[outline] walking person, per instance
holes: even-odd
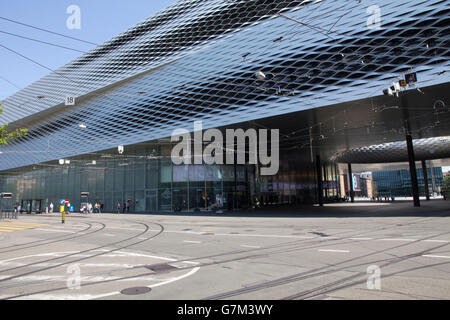
[[[118,200],[116,205],[117,211],[117,213],[120,214],[121,205],[119,201]]]
[[[126,202],[123,203],[123,209],[122,207],[123,213],[125,213],[126,207]]]
[[[53,210],[54,206],[52,202],[50,204],[50,213],[53,213]]]

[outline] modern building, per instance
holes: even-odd
[[[405,170],[398,170],[374,172],[372,173],[374,186],[376,195],[382,197],[412,197],[411,186],[411,176],[409,171],[404,169]],[[441,167],[435,167],[431,168],[427,168],[428,192],[432,194],[440,195],[443,184],[443,175]],[[422,169],[417,169],[417,175],[419,183],[419,191],[421,196],[425,196],[425,188],[424,177]]]
[[[181,0],[78,58],[4,100],[0,124],[9,123],[10,128],[29,128],[28,136],[0,148],[0,192],[13,192],[16,201],[29,211],[41,210],[45,206],[68,198],[77,210],[83,202],[102,203],[104,211],[111,212],[128,202],[132,212],[160,212],[239,209],[254,206],[321,202],[323,198],[331,200],[340,196],[340,177],[337,162],[357,162],[363,147],[404,141],[407,133],[415,139],[442,139],[440,152],[425,152],[425,159],[450,157],[449,99],[450,95],[448,1],[381,0],[373,3],[358,1],[226,0]],[[202,121],[203,129],[279,129],[280,157],[279,170],[276,175],[262,176],[260,164],[204,164],[176,165],[170,160],[174,144],[170,138],[174,130],[182,128],[194,132],[194,121]],[[399,161],[405,161],[406,149],[403,145]],[[389,157],[371,157],[379,162],[390,161]]]

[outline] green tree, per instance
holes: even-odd
[[[447,175],[449,176],[444,177],[443,182],[443,186],[442,190],[444,194],[445,199],[450,200],[450,175]]]
[[[4,145],[8,144],[8,140],[9,141],[21,138],[27,134],[27,129],[17,129],[13,131],[12,132],[8,131],[8,124],[5,124],[0,126],[0,145]],[[3,110],[3,109],[0,108],[0,115],[2,114]],[[1,103],[0,101],[0,105],[1,107]]]

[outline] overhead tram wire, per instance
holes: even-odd
[[[20,35],[0,30],[0,33],[6,34],[12,36],[13,36],[24,39],[40,43],[56,47],[81,53],[88,53],[85,51],[83,51],[76,49],[60,45],[44,41],[32,38],[27,37]]]
[[[34,60],[15,51],[7,47],[0,44],[0,46],[36,64],[52,72],[73,82],[79,84],[74,80],[69,78],[63,75],[61,75],[57,72],[50,68],[45,66]],[[308,128],[304,128],[299,130],[295,130],[294,133],[298,132],[305,131],[311,128],[324,124],[324,123],[332,120],[338,115],[346,111],[347,110],[344,110],[339,112],[331,117],[311,126],[308,126]],[[336,131],[336,133],[343,130],[344,129],[341,129]],[[256,120],[252,122],[256,123]],[[291,133],[287,135],[291,135],[293,133]],[[361,128],[365,127],[366,126],[362,126]],[[298,137],[296,138],[300,138],[302,137]],[[109,98],[108,96],[105,97]]]
[[[31,28],[41,31],[56,35],[63,37],[81,42],[92,45],[99,46],[99,44],[88,41],[81,39],[69,36],[59,33],[49,30],[31,25],[21,22],[15,20],[0,16],[0,19],[17,24]]]
[[[335,115],[327,119],[326,119],[310,127],[298,130],[296,130],[292,133],[288,134],[288,136],[308,129],[311,128],[321,125],[328,121],[333,120],[334,120],[337,115]],[[53,72],[58,75],[59,75],[57,72],[40,64],[39,63],[12,50],[3,46],[1,46],[15,53],[20,55],[28,60],[29,60]],[[75,83],[75,81],[69,78],[64,76],[64,78],[66,78],[70,80]],[[265,53],[270,48],[266,48],[263,53]],[[227,70],[233,66],[231,66],[226,69]],[[339,21],[342,17],[341,17],[335,24]],[[275,45],[273,44],[272,44],[271,48]],[[289,35],[292,31],[291,29],[291,32],[288,32]],[[247,60],[246,62],[252,62]],[[282,36],[280,41],[282,41]],[[342,112],[343,111],[339,112],[338,113],[338,114]],[[244,57],[244,61],[246,60]],[[332,32],[335,33],[337,32]],[[274,42],[275,44],[275,39]]]
[[[23,89],[17,85],[9,80],[5,78],[2,76],[0,76],[0,80],[1,79],[6,82],[8,83],[12,86],[18,89],[19,90]]]

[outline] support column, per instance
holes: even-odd
[[[415,207],[420,207],[420,204],[419,193],[417,175],[415,162],[415,158],[412,139],[412,136],[408,134],[407,136],[406,134],[407,149],[408,153],[409,165],[411,180],[413,198]]]
[[[423,174],[424,182],[424,187],[426,199],[428,201],[430,200],[429,191],[428,180],[427,169],[425,160],[422,160],[421,162]]]
[[[348,174],[349,186],[351,202],[353,203],[354,201],[354,194],[353,183],[352,170],[351,163],[348,163]]]
[[[323,205],[323,193],[322,174],[322,168],[321,164],[320,155],[316,155],[316,162],[317,182],[317,187],[318,201],[320,206],[322,207]]]

